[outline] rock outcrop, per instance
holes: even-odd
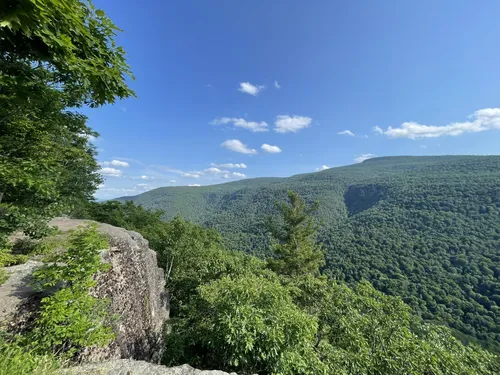
[[[235,373],[229,374],[225,372],[216,370],[197,370],[188,365],[184,365],[170,368],[164,366],[152,364],[144,361],[126,360],[114,360],[101,363],[91,364],[86,364],[61,371],[61,375],[92,375],[96,374],[105,375],[238,375]]]
[[[97,278],[97,285],[92,293],[97,297],[111,300],[110,312],[118,317],[114,327],[117,337],[111,344],[104,348],[89,349],[82,353],[82,360],[92,362],[107,359],[130,358],[155,362],[161,358],[162,338],[163,327],[169,313],[168,306],[168,297],[165,291],[165,282],[163,270],[157,266],[156,253],[148,248],[148,242],[139,233],[112,226],[107,224],[99,224],[99,231],[108,237],[110,248],[101,253],[103,262],[108,263],[112,266],[109,271],[99,274]],[[63,231],[67,231],[89,222],[64,218],[56,218],[49,223]]]
[[[101,252],[102,261],[111,265],[110,270],[98,274],[96,287],[91,293],[97,297],[110,299],[110,313],[117,317],[113,325],[117,336],[115,340],[104,348],[87,348],[80,356],[82,361],[89,362],[125,358],[158,362],[161,357],[163,326],[169,315],[168,296],[165,291],[164,271],[157,266],[156,253],[148,248],[148,242],[138,233],[106,224],[98,224],[98,230],[108,238],[110,247]],[[23,325],[33,313],[41,296],[29,288],[30,272],[43,263],[30,261],[24,265],[6,268],[11,275],[8,281],[0,287],[0,317],[4,320],[14,316],[12,325]],[[66,232],[90,223],[90,221],[56,218],[49,224],[58,227],[60,231]]]

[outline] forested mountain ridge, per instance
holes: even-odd
[[[264,219],[275,212],[274,202],[286,196],[286,191],[292,189],[299,192],[308,202],[319,200],[322,226],[319,240],[325,245],[327,263],[325,272],[331,276],[352,283],[365,278],[371,281],[377,289],[392,295],[400,295],[423,319],[442,321],[463,333],[481,340],[483,344],[498,350],[500,339],[500,156],[437,156],[433,157],[388,157],[371,159],[359,164],[285,178],[260,178],[203,187],[173,187],[161,188],[133,197],[123,197],[118,200],[131,200],[146,207],[164,210],[166,220],[182,213],[183,218],[221,230],[228,247],[254,253],[266,248],[267,240]]]

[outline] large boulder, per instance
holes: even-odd
[[[86,364],[61,371],[61,375],[92,375],[96,374],[105,375],[237,375],[234,373],[229,374],[225,372],[216,370],[197,370],[188,365],[184,365],[170,368],[164,366],[152,364],[144,361],[126,360],[114,360],[101,363],[91,364]]]
[[[93,362],[107,359],[130,358],[154,362],[158,362],[161,357],[163,330],[164,324],[169,315],[168,302],[168,296],[165,290],[165,280],[163,270],[157,266],[156,252],[150,249],[147,241],[139,233],[110,225],[99,223],[98,228],[108,239],[110,248],[101,252],[102,261],[112,266],[110,270],[99,274],[97,278],[97,285],[92,293],[96,297],[110,299],[110,312],[118,317],[114,327],[117,337],[111,344],[103,348],[88,348],[81,356],[81,360]],[[68,231],[89,223],[89,221],[64,218],[57,218],[48,223],[64,231]]]
[[[154,362],[158,362],[162,354],[163,326],[169,315],[168,295],[165,290],[164,271],[157,266],[156,253],[148,247],[148,242],[138,233],[98,222],[98,230],[108,238],[110,247],[101,251],[102,261],[111,265],[110,270],[98,274],[96,278],[97,284],[90,294],[100,298],[107,298],[110,302],[110,313],[118,318],[113,322],[116,339],[104,348],[87,348],[80,355],[80,361],[93,362],[112,359],[129,358]],[[30,319],[36,312],[43,294],[34,292],[29,286],[31,272],[44,263],[29,260],[27,264],[5,268],[10,274],[9,280],[0,287],[0,322],[14,330],[20,330],[29,325]],[[91,223],[91,221],[62,218],[55,218],[49,224],[56,227],[63,233]]]

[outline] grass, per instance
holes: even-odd
[[[13,343],[0,342],[0,375],[26,375],[30,374],[39,375],[51,375],[56,373],[57,369],[61,368],[62,364],[52,355],[41,355]]]

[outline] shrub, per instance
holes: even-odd
[[[38,269],[33,274],[35,285],[38,289],[56,288],[55,292],[49,296],[42,299],[39,314],[35,322],[33,331],[29,333],[27,338],[30,345],[44,352],[52,351],[71,356],[78,352],[80,348],[96,345],[106,345],[114,336],[109,324],[111,318],[108,313],[107,306],[107,301],[95,298],[89,294],[90,289],[96,284],[94,277],[97,272],[106,270],[108,266],[101,263],[99,250],[109,246],[104,237],[96,231],[98,227],[94,224],[74,232],[69,239],[68,251],[59,257],[58,262]]]
[[[318,321],[312,316],[300,310],[293,302],[288,292],[274,275],[269,277],[248,275],[236,278],[225,277],[199,288],[199,300],[191,311],[193,320],[186,327],[196,346],[187,348],[191,353],[197,349],[199,358],[217,368],[228,369],[236,369],[245,373],[287,374],[316,374],[324,372],[324,367],[314,351],[313,346]],[[178,330],[173,332],[173,336],[187,333]]]

